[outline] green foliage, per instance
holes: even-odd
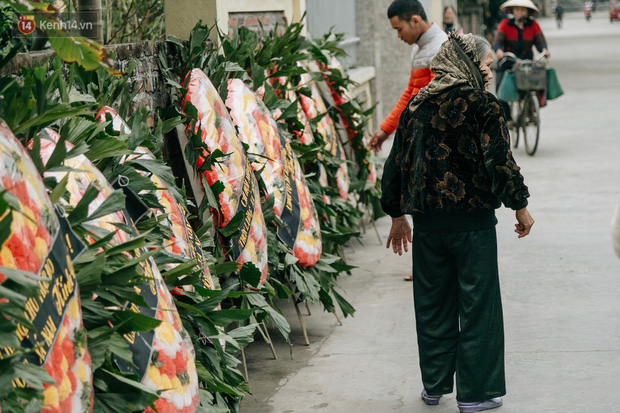
[[[105,43],[110,44],[148,40],[162,40],[165,32],[164,19],[164,0],[150,0],[146,1],[138,0],[103,0],[104,33]]]
[[[30,69],[22,68],[23,82],[19,83],[9,76],[0,78],[0,89],[3,93],[0,97],[0,115],[7,123],[10,129],[15,133],[18,138],[22,138],[35,136],[39,131],[55,122],[59,119],[76,115],[87,113],[87,107],[83,105],[74,105],[68,102],[63,102],[63,96],[57,92],[66,88],[66,84],[61,76],[62,66],[61,60],[56,57],[50,64]],[[49,76],[48,70],[53,70]]]
[[[14,34],[15,22],[17,19],[14,8],[10,4],[2,3],[0,6],[0,55],[8,53],[15,45],[19,44],[20,49],[22,45],[20,41],[14,38]]]

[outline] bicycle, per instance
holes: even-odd
[[[514,141],[514,148],[518,147],[520,136],[522,132],[526,153],[532,157],[537,150],[540,134],[540,124],[541,124],[539,103],[537,93],[545,91],[546,85],[546,60],[543,60],[545,54],[541,53],[532,60],[526,59],[518,59],[513,53],[507,52],[504,57],[499,63],[500,66],[508,66],[512,62],[512,71],[514,75],[516,89],[518,94],[518,100],[514,102],[510,102],[510,109],[513,122],[510,126],[515,132]]]

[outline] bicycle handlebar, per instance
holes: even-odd
[[[510,52],[505,52],[502,59],[498,61],[498,66],[500,67],[504,66],[504,64],[509,62],[515,64],[520,62],[530,60],[528,59],[519,59],[514,53]],[[545,53],[543,51],[537,55],[530,61],[544,63],[546,66],[547,60]]]
[[[540,53],[534,57],[533,61],[537,62],[541,62],[545,64],[547,63],[548,58],[547,58],[545,53],[543,52]]]
[[[516,63],[518,60],[517,56],[514,53],[510,52],[506,52],[505,51],[504,56],[501,60],[498,61],[498,66],[502,67],[506,62]]]
[[[505,52],[504,54],[504,58],[508,58],[510,60],[518,60],[517,56],[514,53],[510,52]]]

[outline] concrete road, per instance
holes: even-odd
[[[620,260],[613,253],[610,237],[610,219],[620,199],[620,23],[609,24],[605,10],[599,10],[588,24],[580,13],[566,15],[563,30],[556,29],[554,20],[540,20],[552,54],[551,65],[555,67],[566,94],[542,110],[542,134],[538,153],[530,158],[521,147],[514,151],[532,194],[529,208],[536,222],[531,235],[519,240],[513,232],[514,214],[506,209],[499,211],[498,237],[506,335],[506,363],[508,392],[498,413],[609,413],[620,412]],[[402,277],[410,273],[411,256],[397,257],[380,245],[372,229],[346,256],[358,268],[351,277],[343,277],[341,285],[357,310],[355,317],[346,319],[341,327],[333,316],[314,306],[310,317],[303,309],[303,319],[308,328],[311,345],[305,347],[292,305],[282,305],[293,328],[291,349],[272,332],[279,360],[273,360],[268,346],[259,339],[246,350],[252,392],[242,403],[243,413],[290,413],[313,412],[355,413],[377,412],[458,413],[454,394],[445,396],[437,407],[428,407],[419,399],[421,389],[412,306],[412,287]],[[389,218],[376,223],[384,241],[389,229]]]

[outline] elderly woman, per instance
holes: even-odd
[[[479,36],[452,33],[430,64],[436,78],[414,98],[401,116],[392,149],[384,168],[381,203],[385,212],[393,218],[387,245],[400,255],[408,250],[407,243],[412,241],[414,301],[419,354],[423,385],[422,398],[427,404],[438,404],[442,395],[452,393],[456,374],[457,404],[461,412],[475,412],[500,407],[505,390],[503,323],[498,271],[495,210],[503,204],[516,211],[516,230],[519,238],[528,235],[534,222],[526,207],[529,193],[510,150],[508,131],[498,101],[487,89],[491,78],[492,49],[487,40]],[[405,214],[413,215],[414,230],[413,235]]]

